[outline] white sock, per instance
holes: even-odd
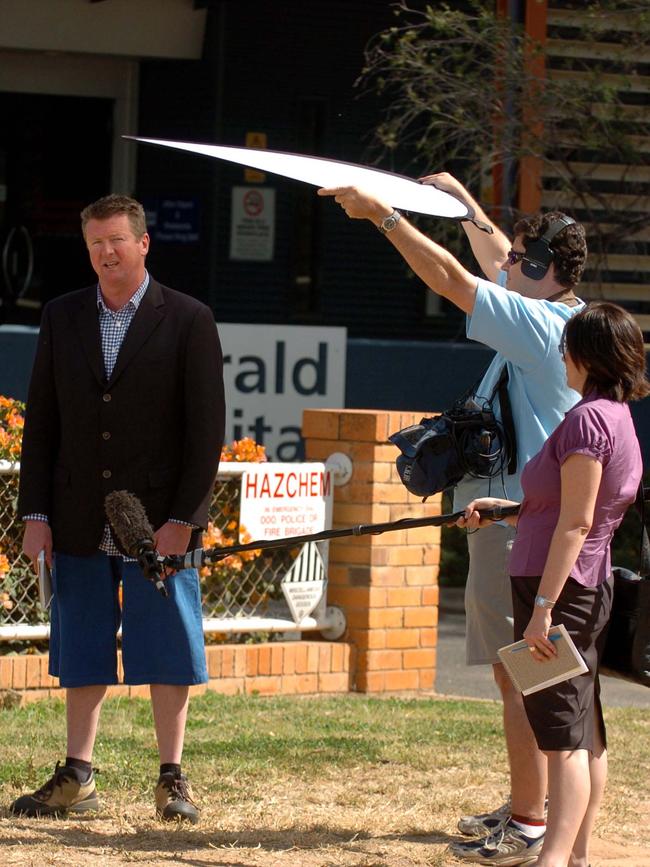
[[[532,825],[511,819],[512,824],[524,833],[528,837],[534,839],[538,839],[546,832],[546,824],[540,825]]]

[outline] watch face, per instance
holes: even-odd
[[[401,216],[398,211],[394,211],[391,214],[382,219],[382,220],[378,227],[381,233],[386,233],[392,231],[396,226]]]

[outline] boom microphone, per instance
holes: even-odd
[[[442,526],[452,523],[464,515],[464,510],[449,514],[416,518],[404,518],[391,522],[361,525],[284,538],[266,539],[224,547],[202,548],[178,555],[168,555],[159,559],[154,547],[153,532],[142,503],[133,495],[123,490],[108,495],[105,500],[107,516],[120,542],[130,555],[136,557],[147,578],[153,580],[161,593],[168,595],[167,590],[160,577],[163,566],[178,570],[213,565],[235,553],[259,549],[271,549],[285,547],[294,547],[307,543],[349,536],[374,535],[386,532],[428,526]],[[511,506],[496,506],[481,513],[483,520],[499,521],[506,517],[518,514],[520,505]]]
[[[361,525],[284,538],[264,539],[225,547],[201,548],[179,555],[169,555],[163,558],[163,565],[176,570],[215,565],[219,561],[237,553],[261,549],[267,550],[288,547],[295,547],[308,543],[350,536],[376,535],[392,531],[430,526],[443,526],[454,523],[466,513],[462,510],[453,513],[421,518],[405,518],[390,522]],[[518,515],[520,505],[502,507],[498,506],[480,512],[482,520],[499,521],[507,517]]]
[[[155,549],[154,532],[142,504],[136,496],[123,490],[109,493],[105,499],[105,511],[111,527],[121,545],[130,557],[136,559],[146,578],[152,581],[161,595],[168,597],[169,593],[162,579],[162,564]]]

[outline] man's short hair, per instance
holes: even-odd
[[[554,272],[557,283],[567,289],[572,290],[578,285],[586,264],[587,254],[586,234],[583,226],[578,223],[573,223],[557,233],[549,245],[553,253]],[[560,212],[549,212],[528,218],[522,218],[514,225],[514,236],[521,236],[525,245],[527,241],[539,240],[554,222],[566,216]]]
[[[85,239],[87,222],[92,219],[105,220],[114,216],[127,215],[131,229],[136,239],[140,240],[146,232],[146,218],[143,206],[136,200],[127,196],[115,194],[111,194],[101,198],[84,208],[81,213],[81,222],[82,232]]]

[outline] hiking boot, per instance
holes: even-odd
[[[474,838],[483,838],[489,836],[502,822],[510,817],[511,813],[511,800],[509,797],[508,800],[494,811],[472,816],[464,816],[459,819],[457,826],[459,831],[465,835]]]
[[[164,820],[182,820],[197,824],[199,816],[199,810],[193,799],[190,785],[186,776],[182,774],[165,773],[160,775],[155,792],[156,812],[158,817]]]
[[[23,795],[13,802],[9,808],[11,814],[31,817],[54,816],[97,810],[99,806],[94,779],[94,771],[90,773],[88,780],[82,782],[82,774],[75,768],[57,763],[54,774],[42,787],[30,795]]]
[[[544,833],[538,838],[530,838],[510,820],[506,820],[489,836],[481,840],[470,842],[457,842],[449,845],[449,850],[457,859],[470,863],[508,867],[512,865],[525,865],[534,863],[540,854],[544,841]]]

